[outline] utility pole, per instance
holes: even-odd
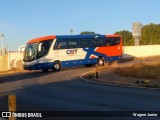
[[[133,37],[135,40],[135,46],[139,46],[139,43],[141,35],[142,23],[136,22],[134,23],[133,24],[132,33]]]
[[[70,29],[70,30],[72,36],[73,30],[73,29]]]

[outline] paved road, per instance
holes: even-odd
[[[160,111],[160,90],[149,89],[145,88],[139,88],[120,86],[110,85],[85,81],[79,78],[81,74],[90,70],[94,68],[92,67],[88,68],[84,67],[77,67],[79,68],[65,69],[59,72],[50,72],[46,73],[38,72],[18,74],[3,76],[0,77],[0,111],[7,111],[7,94],[17,94],[17,110],[20,111],[37,111],[35,110],[42,111]]]

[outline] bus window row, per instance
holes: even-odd
[[[80,48],[95,47],[101,47],[110,46],[114,46],[120,44],[120,38],[116,37],[118,38],[106,38],[90,39],[65,39],[63,40],[59,39],[58,41],[58,38],[54,46],[54,49],[67,49],[76,48]]]

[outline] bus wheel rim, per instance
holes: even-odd
[[[55,64],[54,67],[55,69],[59,69],[60,68],[59,64]]]
[[[98,65],[103,65],[103,60],[101,58],[98,63],[100,64]]]

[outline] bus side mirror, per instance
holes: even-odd
[[[42,49],[42,44],[41,42],[38,46],[38,51],[40,52]]]

